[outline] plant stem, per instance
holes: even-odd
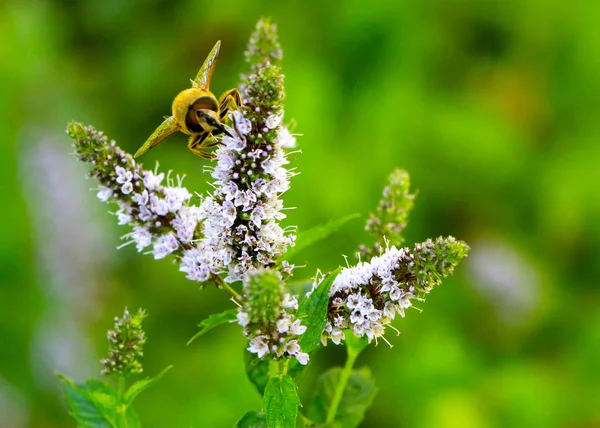
[[[214,274],[213,278],[215,282],[219,288],[223,288],[225,290],[230,294],[236,299],[240,296],[236,291],[219,276]]]
[[[269,378],[274,378],[283,376],[282,375],[280,362],[276,360],[270,360],[269,363]]]
[[[118,385],[118,406],[117,411],[120,416],[119,418],[121,423],[120,422],[119,427],[128,428],[128,424],[126,414],[127,406],[123,403],[125,388],[125,377],[119,374]]]
[[[125,377],[121,375],[120,374],[118,381],[118,396],[119,404],[123,404],[122,403],[125,387]]]
[[[326,423],[334,422],[341,401],[355,362],[355,361],[359,354],[356,350],[348,346],[347,348],[347,359],[340,375],[340,379],[333,396],[332,401],[327,413]]]

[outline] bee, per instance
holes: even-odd
[[[220,41],[217,42],[205,60],[195,79],[191,81],[192,87],[184,90],[176,96],[172,105],[172,116],[167,117],[133,156],[139,157],[153,148],[166,138],[179,130],[189,136],[188,147],[194,154],[210,160],[215,156],[208,150],[218,144],[213,137],[220,134],[231,135],[224,126],[223,121],[229,111],[239,108],[241,104],[241,96],[236,88],[226,91],[218,100],[209,88],[220,47]]]

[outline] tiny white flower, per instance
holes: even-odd
[[[182,187],[168,187],[164,189],[165,193],[165,199],[169,212],[175,212],[179,211],[182,207],[184,202],[191,198],[191,193],[186,189]]]
[[[297,143],[296,138],[292,135],[287,127],[283,126],[280,130],[277,139],[277,143],[283,148],[295,148]]]
[[[238,324],[243,327],[247,326],[249,324],[250,320],[248,313],[242,311],[238,311],[237,316]]]
[[[345,335],[344,331],[338,328],[333,328],[330,335],[331,339],[334,344],[338,345],[342,342],[341,341],[345,339]]]
[[[364,318],[360,310],[355,310],[350,316],[350,322],[353,324],[359,324],[363,322],[364,320]]]
[[[152,219],[154,216],[150,210],[145,206],[144,205],[140,205],[139,207],[139,211],[138,218],[143,221],[146,222]]]
[[[148,192],[145,188],[141,194],[137,194],[137,193],[132,196],[132,200],[140,205],[145,205],[147,204],[149,200],[149,196]]]
[[[250,190],[245,191],[238,191],[235,197],[234,201],[236,206],[243,206],[243,211],[247,211],[253,207],[257,200],[256,195]]]
[[[266,180],[262,178],[259,178],[253,182],[252,185],[252,189],[259,195],[263,193],[264,193],[268,186],[268,184]]]
[[[391,300],[396,301],[401,299],[403,295],[403,291],[397,286],[395,285],[391,287],[390,286],[389,296]]]
[[[134,230],[131,235],[132,238],[136,244],[136,248],[138,252],[140,252],[151,244],[152,234],[145,228],[137,226]]]
[[[179,244],[176,238],[173,234],[170,233],[165,235],[161,236],[155,241],[152,252],[155,259],[161,259],[165,257],[178,249]]]
[[[238,152],[242,150],[246,147],[246,143],[245,139],[240,138],[236,133],[233,137],[228,136],[224,136],[222,140],[222,142],[225,146],[225,147],[230,150],[239,151]]]
[[[248,134],[252,129],[252,125],[251,121],[243,117],[243,115],[238,111],[234,111],[233,116],[234,120],[236,129],[243,134]]]
[[[234,168],[236,159],[236,157],[233,153],[229,152],[226,152],[221,154],[218,158],[218,163],[217,161],[218,168],[219,168],[225,172],[227,172]]]
[[[363,297],[359,294],[352,294],[348,296],[347,301],[347,305],[349,309],[353,309],[357,308],[360,303]]]
[[[288,293],[286,293],[281,304],[283,308],[286,308],[297,309],[298,305],[298,301],[296,297]]]
[[[122,209],[121,209],[117,211],[118,225],[123,225],[128,224],[132,221],[132,217],[129,212],[126,211]]]
[[[223,212],[222,210],[223,215],[228,221],[231,226],[234,222],[237,217],[237,211],[235,206],[232,201],[225,201],[223,204]]]
[[[292,275],[294,270],[295,266],[294,264],[291,264],[287,261],[285,260],[281,262],[281,268],[282,272]]]
[[[310,358],[308,353],[298,352],[295,356],[299,363],[303,365],[307,365]]]
[[[280,115],[276,115],[272,114],[266,119],[265,124],[269,129],[273,129],[279,126],[282,120],[282,116]]]
[[[112,196],[113,192],[113,190],[107,187],[103,186],[99,186],[98,191],[96,196],[97,196],[100,201],[105,202]]]
[[[150,196],[150,209],[156,214],[160,216],[165,216],[169,211],[169,206],[167,202],[163,199],[157,196],[156,194],[152,193]]]
[[[262,219],[266,218],[265,217],[265,214],[263,209],[259,206],[255,206],[251,213],[250,220],[259,228],[261,227]]]
[[[290,355],[294,355],[298,354],[301,350],[301,348],[296,339],[293,339],[286,343],[284,347],[284,352],[286,352]]]
[[[117,180],[116,178],[117,183],[122,184],[126,183],[131,181],[133,177],[133,173],[130,171],[120,166],[115,166],[115,171],[117,175]]]
[[[250,345],[247,349],[249,352],[257,354],[258,358],[263,358],[268,352],[269,354],[269,349],[268,344],[264,342],[265,336],[259,336],[250,341]]]
[[[124,194],[128,194],[132,192],[133,190],[133,185],[131,182],[127,182],[123,184],[121,188],[121,192]]]
[[[389,302],[386,302],[384,306],[383,313],[384,316],[393,319],[395,318],[396,311],[396,307],[393,303]]]
[[[151,171],[145,171],[143,181],[144,185],[147,189],[151,191],[155,190],[160,187],[161,183],[164,178],[164,173],[160,173],[156,175]]]
[[[295,320],[297,321],[294,321],[289,329],[291,334],[296,335],[302,335],[307,329],[307,327],[302,325],[300,320]]]
[[[277,329],[281,334],[286,333],[290,329],[291,321],[289,318],[283,318],[278,320],[276,324],[277,325]]]

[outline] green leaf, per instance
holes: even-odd
[[[308,247],[327,237],[341,228],[346,223],[351,220],[358,218],[361,215],[355,213],[336,220],[332,220],[325,224],[317,226],[304,232],[299,232],[297,236],[295,246],[290,248],[283,259],[288,260],[293,256]]]
[[[377,392],[370,370],[364,366],[364,368],[353,370],[344,391],[336,414],[335,421],[341,426],[345,428],[350,428],[357,427],[364,417],[365,412],[370,406]],[[342,370],[340,367],[334,367],[326,372],[319,378],[316,395],[308,408],[308,416],[313,420],[317,422],[325,422],[336,388],[340,381]]]
[[[201,336],[207,332],[220,325],[226,323],[230,322],[237,319],[237,309],[230,309],[223,312],[215,314],[212,314],[207,318],[199,323],[197,326],[201,328],[199,332],[194,335],[187,343],[188,346],[192,341]]]
[[[269,360],[263,359],[259,359],[256,354],[251,353],[245,349],[244,354],[244,358],[246,366],[246,373],[248,378],[256,387],[262,397],[269,379]]]
[[[266,428],[267,426],[265,414],[263,413],[253,411],[249,411],[236,423],[235,428]]]
[[[296,425],[296,421],[300,400],[297,394],[297,389],[296,385],[291,377],[286,375],[282,377],[270,378],[265,389],[263,405],[266,414],[267,426],[271,428],[294,428]]]
[[[329,300],[329,291],[334,280],[342,269],[338,268],[327,276],[316,288],[309,297],[303,300],[299,306],[296,317],[302,320],[302,324],[307,326],[306,332],[302,335],[299,343],[303,352],[309,353],[319,345],[321,335],[325,327]]]
[[[127,423],[127,428],[141,428],[141,422],[138,415],[137,414],[133,408],[133,407],[129,406],[126,410],[126,414],[125,415]]]
[[[148,377],[144,379],[137,381],[130,386],[124,395],[124,404],[128,406],[130,405],[137,395],[157,381],[165,375],[173,366],[167,366],[161,373],[154,377]]]
[[[88,428],[113,428],[117,426],[116,423],[118,400],[116,391],[106,383],[93,379],[89,380],[84,383],[75,383],[68,377],[62,373],[56,372],[56,374],[63,383],[66,393],[65,397],[72,416],[77,422],[79,427]]]

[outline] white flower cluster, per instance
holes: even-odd
[[[405,317],[405,309],[411,306],[411,299],[417,298],[414,284],[414,275],[410,272],[415,265],[414,257],[407,248],[399,249],[392,247],[385,250],[382,255],[372,258],[370,262],[362,262],[353,267],[345,268],[339,273],[332,285],[330,292],[330,309],[326,326],[322,336],[322,341],[325,345],[328,338],[338,345],[345,337],[344,329],[351,329],[354,335],[358,337],[367,336],[369,342],[373,339],[383,336],[386,325],[392,321],[397,313]]]
[[[284,253],[289,245],[293,245],[295,237],[282,229],[278,221],[286,217],[282,212],[283,203],[279,196],[289,189],[288,171],[284,167],[288,162],[281,146],[291,144],[294,137],[288,132],[281,132],[281,115],[272,115],[266,120],[264,132],[274,131],[279,133],[272,144],[249,144],[247,137],[253,130],[253,123],[236,110],[232,115],[233,129],[229,129],[232,136],[223,136],[222,144],[216,151],[216,165],[212,171],[214,193],[203,200],[199,213],[203,226],[204,236],[195,247],[185,251],[181,267],[190,280],[205,281],[212,274],[227,272],[225,281],[230,283],[244,279],[248,270],[253,267],[267,266],[273,263],[278,256]]]
[[[252,322],[251,309],[248,305],[241,306],[238,311],[237,319],[239,324],[244,328],[244,335],[250,339],[248,351],[255,354],[260,358],[262,358],[270,354],[278,358],[285,357],[289,358],[295,357],[300,364],[306,365],[309,360],[309,354],[302,352],[298,339],[307,329],[298,319],[294,319],[293,314],[298,310],[298,303],[297,299],[289,294],[285,294],[281,306],[281,310],[278,319],[274,322],[272,326],[255,328]]]
[[[143,170],[119,150],[116,155],[123,157],[122,163],[125,167],[118,165],[114,168],[114,174],[105,175],[105,185],[100,186],[97,195],[100,200],[106,202],[113,198],[120,208],[116,213],[119,225],[132,224],[134,229],[123,237],[128,240],[127,244],[134,243],[139,252],[152,245],[152,253],[155,259],[160,259],[186,247],[191,247],[200,217],[200,208],[186,205],[192,195],[186,188],[182,187],[180,181],[178,186],[169,185],[163,187],[164,173],[157,174],[150,171]]]

